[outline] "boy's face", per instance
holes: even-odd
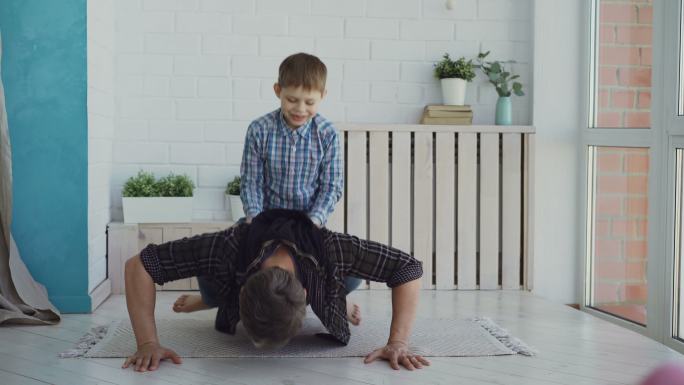
[[[278,83],[274,83],[274,90],[276,95],[281,101],[281,109],[286,122],[291,129],[295,129],[303,125],[316,114],[320,103],[328,90],[324,90],[322,94],[319,90],[306,90],[302,87],[281,87]]]

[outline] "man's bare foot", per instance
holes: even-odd
[[[360,308],[357,304],[353,303],[347,302],[347,317],[348,321],[352,323],[353,325],[357,326],[360,324],[361,320],[361,315]]]
[[[172,307],[173,311],[178,313],[183,312],[188,313],[211,308],[203,302],[200,295],[187,295],[183,294],[175,302]]]

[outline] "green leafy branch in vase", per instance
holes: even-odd
[[[475,67],[480,68],[487,77],[489,82],[494,85],[497,92],[500,97],[509,97],[512,93],[518,96],[522,96],[524,95],[522,82],[514,81],[520,77],[519,75],[514,75],[504,67],[504,63],[515,63],[515,61],[485,61],[484,59],[489,55],[490,51],[485,52],[487,53],[479,53],[477,59],[477,63]]]

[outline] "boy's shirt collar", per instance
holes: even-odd
[[[281,130],[285,133],[290,136],[294,136],[296,134],[302,137],[306,137],[310,131],[310,127],[315,117],[310,119],[303,125],[294,130],[289,127],[285,119],[283,114],[282,109],[278,108],[278,122]]]

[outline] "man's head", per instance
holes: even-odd
[[[254,344],[257,348],[275,349],[286,345],[299,331],[306,313],[306,291],[294,274],[278,267],[270,267],[259,271],[247,279],[239,295],[240,315],[243,325]]]
[[[304,124],[316,114],[321,101],[326,94],[325,90],[327,71],[325,64],[315,56],[304,53],[296,53],[287,58],[280,64],[278,82],[273,85],[277,97],[281,100],[281,109],[289,128],[296,128]]]

